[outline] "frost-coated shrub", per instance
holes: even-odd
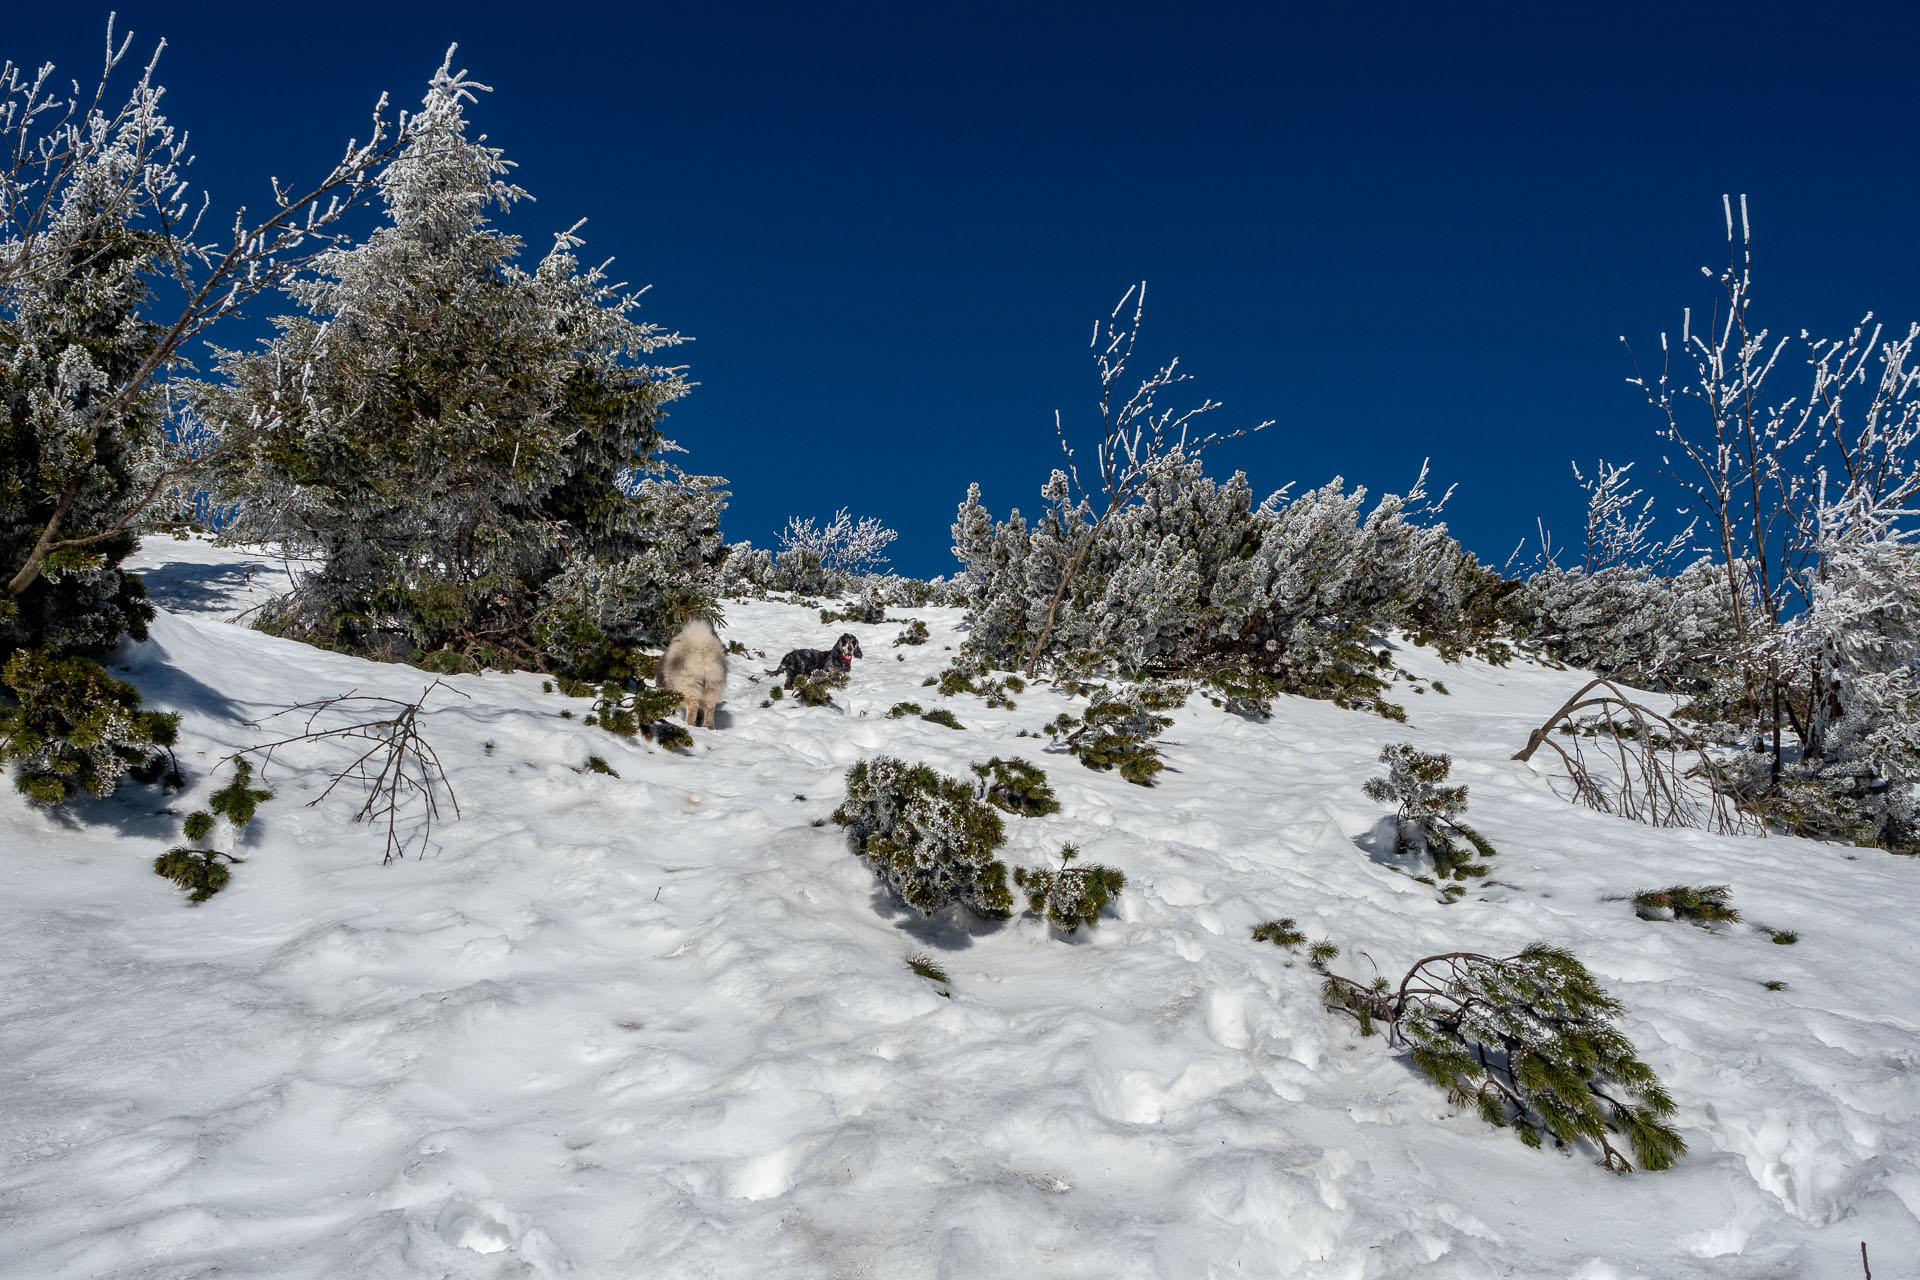
[[[1117,869],[1099,864],[1074,865],[1079,850],[1070,842],[1061,849],[1061,865],[1057,868],[1015,868],[1014,881],[1027,895],[1029,908],[1069,934],[1073,934],[1081,927],[1095,924],[1100,913],[1125,886],[1126,876]]]
[[[1533,574],[1511,599],[1509,611],[1519,631],[1559,661],[1658,690],[1699,694],[1710,687],[1716,668],[1733,644],[1735,631],[1724,568],[1703,558],[1673,576],[1663,576],[1642,565],[1613,565],[1591,573],[1550,565]]]
[[[1256,506],[1243,473],[1219,484],[1204,475],[1199,462],[1175,454],[1157,467],[1134,501],[1109,517],[1059,605],[1045,658],[1052,662],[1088,654],[1110,657],[1123,671],[1238,672],[1275,681],[1286,690],[1387,713],[1370,643],[1393,626],[1419,627],[1456,652],[1468,651],[1498,628],[1499,580],[1448,537],[1443,526],[1414,523],[1426,504],[1419,484],[1407,496],[1388,495],[1365,512],[1366,490],[1346,490],[1341,480],[1291,499],[1278,493]],[[971,648],[999,666],[1023,665],[1042,627],[1072,553],[1095,519],[1087,503],[1072,503],[1068,477],[1057,471],[1042,491],[1043,513],[1030,524],[1017,510],[999,524],[981,505],[975,485],[953,525],[955,554],[966,564]]]
[[[1023,759],[1004,760],[996,756],[984,764],[974,763],[970,768],[981,779],[980,788],[983,799],[1002,811],[1022,816],[1036,817],[1058,812],[1061,806],[1043,770]]]
[[[1393,1040],[1410,1046],[1415,1067],[1495,1127],[1512,1127],[1525,1144],[1593,1142],[1608,1168],[1660,1170],[1671,1166],[1687,1147],[1667,1121],[1675,1107],[1656,1076],[1613,1022],[1621,1007],[1570,952],[1539,943],[1505,959],[1459,952],[1418,961],[1395,992],[1382,979],[1366,986],[1330,975],[1324,989],[1330,1006],[1354,1015],[1368,1033],[1376,1020],[1389,1023]],[[1613,1143],[1622,1137],[1632,1153],[1632,1163]]]
[[[1154,775],[1166,768],[1153,739],[1173,724],[1172,719],[1156,712],[1180,706],[1188,691],[1182,686],[1148,684],[1114,689],[1103,687],[1092,690],[1090,706],[1079,717],[1065,712],[1045,727],[1048,734],[1060,742],[1088,768],[1103,771],[1118,769],[1125,780],[1143,786],[1154,786]]]
[[[851,849],[910,906],[929,915],[956,901],[977,915],[1000,918],[1009,914],[1013,904],[1006,865],[993,855],[1005,838],[1000,815],[974,797],[972,788],[923,764],[912,764],[884,756],[855,764],[848,773],[846,797],[832,817],[846,829]]]
[[[1364,786],[1365,794],[1378,802],[1399,804],[1396,820],[1396,853],[1431,857],[1437,875],[1459,880],[1487,874],[1486,865],[1472,861],[1474,853],[1490,858],[1496,851],[1477,831],[1458,819],[1467,807],[1468,788],[1464,785],[1444,786],[1452,765],[1449,755],[1421,752],[1406,742],[1383,747],[1378,760],[1389,767],[1388,777],[1370,779]]]
[[[112,678],[96,663],[81,656],[62,656],[42,650],[19,650],[0,669],[0,680],[15,697],[15,706],[0,707],[0,761],[12,762],[16,788],[36,804],[55,805],[85,791],[97,796],[109,796],[125,774],[158,766],[177,738],[179,718],[176,714],[140,711],[142,696],[130,685]],[[168,781],[178,781],[176,768]]]

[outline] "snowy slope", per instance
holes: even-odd
[[[958,615],[926,609],[932,644],[895,650],[896,624],[854,628],[868,653],[836,710],[760,704],[773,657],[838,633],[793,606],[734,603],[725,633],[770,657],[737,663],[721,729],[675,756],[582,725],[588,707],[520,674],[454,678],[424,719],[459,797],[427,857],[388,867],[344,794],[309,810],[331,752],[285,756],[228,890],[196,909],[149,867],[179,833],[164,796],[138,787],[59,816],[0,801],[0,1275],[11,1277],[1211,1277],[1858,1277],[1863,1240],[1882,1280],[1920,1270],[1920,982],[1912,925],[1920,867],[1872,850],[1655,830],[1568,806],[1547,773],[1507,758],[1579,673],[1404,658],[1453,692],[1406,696],[1410,726],[1294,699],[1253,725],[1194,700],[1168,734],[1161,786],[1143,790],[1022,739],[1071,704],[1036,688],[1009,711],[951,698],[965,732],[883,714],[952,658]],[[1282,914],[1348,949],[1335,967],[1362,976],[1460,947],[1506,954],[1537,938],[1570,946],[1627,1007],[1626,1029],[1673,1092],[1691,1153],[1671,1172],[1616,1177],[1579,1152],[1532,1151],[1455,1109],[1385,1044],[1322,1011],[1312,970],[1247,933]],[[1071,942],[1026,915],[1003,925],[929,926],[893,908],[829,823],[848,764],[884,751],[960,774],[969,761],[1020,754],[1047,767],[1064,812],[1009,822],[1008,862],[1041,863],[1067,838],[1130,876],[1116,915]],[[284,581],[279,565],[201,544],[154,541],[138,559],[166,613],[120,660],[153,706],[184,711],[185,814],[215,785],[209,763],[265,736],[245,722],[284,705],[349,690],[415,696],[429,677],[276,640],[225,620]],[[1382,812],[1359,790],[1386,741],[1451,751],[1476,824],[1501,850],[1490,882],[1454,906],[1355,845]],[[1727,882],[1751,922],[1718,931],[1638,920],[1618,895],[1676,882]],[[951,972],[951,999],[902,963],[924,950]],[[580,771],[594,753],[621,776]]]

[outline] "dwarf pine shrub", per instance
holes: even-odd
[[[1180,705],[1186,691],[1178,686],[1139,685],[1117,692],[1107,688],[1094,689],[1090,706],[1080,717],[1064,713],[1046,727],[1046,733],[1061,743],[1088,768],[1103,771],[1118,769],[1125,781],[1152,787],[1154,775],[1166,767],[1152,739],[1173,723],[1171,718],[1154,713]]]
[[[1740,912],[1730,906],[1730,888],[1726,885],[1688,886],[1676,885],[1664,889],[1642,891],[1633,897],[1632,902],[1637,914],[1645,920],[1688,920],[1706,924],[1722,922],[1732,923],[1741,920]]]
[[[965,726],[960,722],[951,710],[937,707],[921,714],[920,718],[925,721],[937,724],[955,730],[963,730]]]
[[[993,855],[1006,838],[1000,815],[974,797],[968,784],[942,775],[923,764],[911,764],[887,756],[856,763],[848,772],[846,797],[832,818],[846,829],[851,849],[910,906],[929,915],[956,901],[981,917],[1005,918],[1013,908],[1005,864]]]
[[[1415,1067],[1495,1127],[1511,1127],[1525,1144],[1537,1147],[1547,1138],[1562,1146],[1586,1139],[1598,1147],[1607,1168],[1664,1170],[1686,1151],[1685,1141],[1666,1121],[1675,1107],[1653,1072],[1613,1022],[1621,1007],[1568,951],[1537,943],[1506,959],[1464,952],[1429,957],[1416,963],[1393,993],[1383,978],[1367,985],[1330,974],[1324,989],[1330,1007],[1354,1015],[1366,1033],[1376,1020],[1388,1023],[1392,1041],[1410,1046]],[[1614,1144],[1623,1137],[1633,1161]]]
[[[950,985],[950,977],[944,967],[933,960],[924,953],[912,953],[906,957],[905,962],[910,971],[930,981],[944,985]]]
[[[183,889],[189,890],[188,902],[196,905],[209,899],[227,885],[231,875],[229,865],[244,861],[219,851],[177,847],[154,859],[154,871]]]
[[[891,643],[894,647],[923,645],[928,642],[930,635],[926,622],[919,620],[909,620],[907,625]]]
[[[209,799],[209,807],[213,812],[225,817],[234,828],[242,828],[253,818],[259,804],[274,797],[271,791],[252,786],[253,772],[251,763],[244,755],[233,759],[234,775],[226,786],[213,793]],[[188,838],[200,839],[188,828]]]
[[[682,697],[670,690],[641,686],[629,691],[617,682],[610,681],[601,687],[586,723],[625,738],[641,736],[671,750],[692,745],[692,736],[686,729],[672,722],[671,717],[682,708]]]
[[[1015,868],[1014,881],[1027,895],[1029,908],[1069,934],[1075,933],[1080,927],[1093,925],[1104,908],[1125,886],[1125,875],[1117,869],[1097,864],[1073,865],[1078,856],[1078,848],[1069,842],[1062,847],[1059,868]]]
[[[57,805],[83,791],[99,796],[110,795],[125,774],[154,768],[167,758],[179,731],[177,714],[141,711],[142,697],[131,685],[114,679],[98,664],[86,658],[38,649],[21,649],[0,668],[0,682],[13,692],[17,704],[0,708],[0,760],[13,763],[16,788],[37,805]],[[167,770],[168,785],[178,785],[178,768]]]
[[[1370,779],[1364,786],[1365,794],[1378,802],[1399,804],[1396,827],[1396,852],[1431,857],[1437,876],[1459,880],[1488,874],[1487,865],[1472,860],[1474,853],[1490,858],[1496,851],[1477,831],[1458,819],[1468,804],[1466,785],[1443,786],[1452,767],[1449,755],[1420,752],[1410,744],[1404,743],[1383,747],[1378,760],[1389,767],[1388,777]]]
[[[1252,938],[1256,941],[1264,941],[1289,950],[1296,948],[1307,940],[1305,934],[1297,928],[1295,920],[1289,917],[1267,922],[1253,927]]]
[[[1042,769],[1022,759],[1003,760],[996,756],[985,764],[971,764],[971,770],[982,779],[980,790],[983,798],[1002,811],[1028,817],[1036,817],[1058,812],[1061,806]]]
[[[827,668],[812,673],[794,683],[792,693],[803,705],[811,707],[827,706],[831,703],[833,690],[847,687],[850,681],[849,672]]]

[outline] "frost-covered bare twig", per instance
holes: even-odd
[[[1655,540],[1654,498],[1628,486],[1633,464],[1615,465],[1602,460],[1596,461],[1591,476],[1583,475],[1577,462],[1571,465],[1576,481],[1589,496],[1581,569],[1590,575],[1618,566],[1648,566],[1658,568],[1669,564],[1691,547],[1698,525],[1697,519],[1680,532],[1663,539]],[[1543,555],[1551,550],[1542,533]]]
[[[814,518],[791,517],[785,530],[779,534],[782,551],[800,550],[818,556],[822,568],[832,575],[876,572],[889,561],[885,551],[899,536],[875,517],[852,518],[846,508],[840,508],[830,523],[817,528]]]
[[[1818,756],[1821,719],[1838,714],[1836,653],[1822,651],[1815,624],[1835,556],[1909,536],[1920,513],[1920,368],[1912,364],[1919,324],[1891,338],[1869,312],[1844,338],[1820,340],[1801,330],[1808,379],[1803,391],[1778,397],[1770,384],[1782,375],[1794,337],[1774,337],[1753,322],[1751,230],[1746,198],[1740,197],[1737,220],[1732,198],[1723,198],[1729,259],[1716,277],[1721,296],[1704,331],[1686,310],[1677,345],[1662,334],[1660,370],[1631,377],[1661,416],[1660,436],[1675,450],[1663,460],[1703,524],[1724,580],[1736,641],[1728,659],[1740,673],[1756,738],[1770,739],[1774,781],[1781,777],[1783,727],[1791,727],[1805,752]]]
[[[1156,474],[1198,457],[1214,445],[1262,430],[1274,420],[1226,432],[1201,433],[1197,421],[1222,406],[1209,398],[1183,410],[1163,402],[1163,396],[1192,377],[1181,371],[1177,357],[1148,376],[1123,400],[1124,378],[1135,351],[1140,331],[1146,288],[1144,281],[1125,292],[1105,323],[1096,321],[1090,345],[1100,380],[1099,415],[1100,435],[1095,447],[1097,490],[1089,489],[1080,476],[1074,447],[1069,443],[1061,415],[1056,411],[1056,426],[1074,499],[1091,505],[1096,491],[1101,499],[1096,515],[1080,535],[1064,569],[1026,663],[1026,676],[1032,678],[1053,632],[1061,603],[1108,518],[1129,503]]]

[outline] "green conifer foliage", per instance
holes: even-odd
[[[926,644],[930,638],[928,628],[925,621],[917,620],[910,620],[900,633],[892,642],[893,646],[916,646]]]
[[[58,804],[83,791],[99,796],[109,795],[124,774],[158,764],[177,738],[179,717],[170,713],[141,712],[141,695],[130,685],[113,679],[95,662],[80,656],[60,656],[41,649],[24,649],[14,653],[0,670],[0,681],[11,690],[18,703],[0,709],[0,761],[13,762],[16,788],[38,805]]]
[[[245,826],[255,814],[258,804],[272,798],[272,791],[251,787],[253,770],[249,760],[242,756],[234,759],[234,775],[228,784],[209,798],[209,809],[225,817],[237,829]],[[189,826],[186,832],[190,839],[198,839]],[[187,822],[192,823],[191,815]]]
[[[1062,847],[1059,868],[1015,868],[1014,881],[1027,895],[1029,908],[1069,934],[1096,922],[1100,913],[1125,886],[1125,874],[1114,868],[1098,864],[1073,865],[1079,854],[1077,847],[1070,843]]]
[[[1269,942],[1277,946],[1290,950],[1307,941],[1306,935],[1298,929],[1294,918],[1288,917],[1264,923],[1253,928],[1252,940]]]
[[[1683,919],[1705,924],[1724,922],[1731,923],[1740,921],[1740,912],[1730,906],[1730,888],[1726,885],[1689,886],[1675,885],[1664,889],[1641,891],[1632,900],[1637,914],[1646,919]]]
[[[938,707],[924,713],[920,716],[922,720],[956,730],[963,730],[964,726],[950,709]]]
[[[179,847],[159,856],[154,863],[155,872],[182,888],[190,891],[188,900],[190,904],[203,903],[227,886],[231,876],[229,864],[244,861],[216,851]]]
[[[215,829],[215,812],[225,818],[236,836],[254,817],[259,804],[273,798],[270,791],[252,786],[253,772],[251,762],[243,755],[232,759],[234,776],[209,798],[209,809],[192,812],[182,822],[183,833],[192,846],[177,847],[156,858],[153,865],[155,873],[190,891],[188,901],[194,906],[207,900],[225,888],[231,879],[231,867],[246,861],[231,853],[203,846]]]
[[[831,703],[833,690],[847,687],[850,681],[848,672],[829,668],[817,671],[796,682],[792,691],[803,705],[811,707],[827,706]]]
[[[1037,817],[1058,812],[1061,806],[1042,769],[1023,759],[1003,760],[996,756],[985,764],[972,764],[971,769],[980,778],[983,798],[1002,811],[1022,816]]]
[[[1613,1020],[1621,1007],[1568,951],[1537,943],[1506,959],[1464,952],[1427,957],[1414,965],[1395,992],[1382,979],[1366,986],[1330,975],[1325,989],[1330,1006],[1355,1015],[1366,1031],[1375,1019],[1389,1023],[1393,1040],[1411,1047],[1413,1064],[1463,1106],[1472,1106],[1490,1125],[1512,1127],[1525,1144],[1593,1142],[1608,1168],[1657,1170],[1669,1167],[1687,1150],[1684,1140],[1667,1122],[1675,1104]],[[1623,1137],[1632,1161],[1614,1142]]]
[[[1005,839],[1001,817],[974,797],[968,784],[939,774],[925,764],[910,764],[887,756],[856,763],[848,773],[846,798],[832,817],[846,829],[851,849],[910,906],[928,915],[956,901],[977,915],[1003,919],[1012,909],[1006,865],[992,855]]]

